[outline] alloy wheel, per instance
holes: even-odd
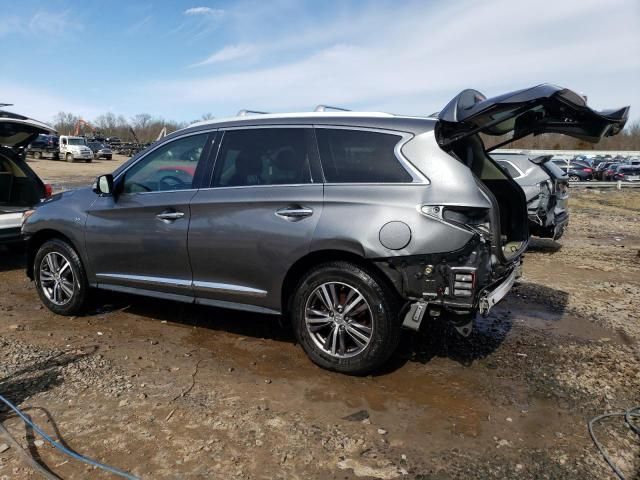
[[[355,287],[342,282],[326,282],[317,287],[309,296],[305,305],[305,322],[308,333],[317,347],[327,354],[339,358],[347,358],[357,355],[367,348],[372,338],[374,325],[372,311],[366,299]]]
[[[50,252],[44,256],[40,264],[39,273],[40,284],[42,291],[47,298],[49,300],[56,305],[65,305],[72,299],[75,292],[75,278],[71,264],[68,259],[58,252]]]

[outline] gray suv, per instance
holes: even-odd
[[[479,133],[520,137],[533,132],[554,131],[593,141],[620,131],[629,111],[595,112],[576,93],[555,86],[543,85],[490,99],[471,89],[460,93],[436,117],[406,117],[380,113],[329,112],[243,116],[199,123],[165,137],[108,175],[99,176],[94,187],[59,194],[25,215],[23,233],[29,240],[27,273],[34,281],[44,305],[57,314],[77,315],[86,303],[90,287],[206,305],[288,316],[303,350],[320,366],[345,373],[362,374],[381,366],[396,348],[402,326],[416,331],[425,320],[443,315],[464,335],[469,334],[476,311],[484,314],[508,292],[518,274],[521,257],[528,243],[527,204],[522,189],[489,157]]]

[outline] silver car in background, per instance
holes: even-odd
[[[569,179],[567,174],[551,161],[552,156],[534,156],[523,153],[511,153],[497,152],[490,154],[523,189],[527,202],[530,233],[535,236],[557,240],[562,236],[569,222],[568,200],[569,196]]]
[[[476,312],[486,313],[506,295],[516,279],[529,236],[526,198],[517,183],[489,156],[479,133],[520,138],[533,132],[564,133],[594,142],[622,130],[629,110],[593,112],[579,94],[553,85],[541,85],[489,99],[473,89],[461,92],[434,118],[397,116],[392,114],[320,111],[312,113],[249,115],[198,123],[170,135],[130,159],[110,175],[99,176],[94,187],[59,194],[24,215],[23,234],[29,238],[27,274],[33,279],[42,302],[57,314],[76,315],[84,309],[90,288],[126,292],[178,301],[288,316],[300,345],[318,366],[350,374],[365,374],[381,366],[396,349],[402,326],[413,330],[441,315],[463,335],[469,335]]]

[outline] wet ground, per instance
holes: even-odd
[[[441,324],[427,325],[419,335],[406,334],[396,355],[383,371],[365,378],[343,376],[318,369],[306,358],[283,319],[119,295],[97,295],[90,314],[75,318],[58,317],[42,308],[31,283],[24,277],[22,257],[0,251],[0,393],[26,408],[35,420],[76,450],[146,478],[305,479],[404,478],[410,479],[495,478],[601,479],[614,478],[593,445],[586,428],[586,420],[599,413],[624,409],[640,403],[640,192],[573,193],[571,228],[560,242],[533,240],[521,281],[487,319],[479,319],[473,334],[464,340]],[[62,478],[112,478],[59,455],[49,446],[36,446],[32,432],[0,408],[0,419],[39,461]],[[629,479],[640,479],[640,446],[621,420],[612,419],[597,427],[598,435]],[[12,447],[0,455],[0,479],[37,478]]]

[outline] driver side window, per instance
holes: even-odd
[[[208,137],[207,133],[192,135],[175,140],[166,144],[147,155],[128,170],[125,175],[123,193],[133,193],[171,191],[184,190],[193,188],[193,182],[196,168],[201,157]]]

